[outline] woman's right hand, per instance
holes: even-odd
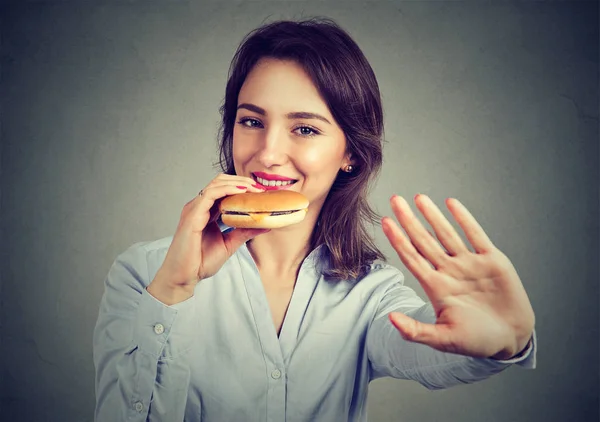
[[[152,282],[148,287],[148,292],[165,304],[170,305],[183,301],[192,296],[196,285],[199,281],[215,274],[232,254],[245,242],[260,234],[268,232],[268,229],[236,229],[222,234],[217,222],[219,215],[218,205],[221,199],[227,196],[247,192],[264,192],[264,188],[257,188],[254,179],[234,175],[220,174],[203,189],[199,195],[184,206],[177,229],[164,261]]]

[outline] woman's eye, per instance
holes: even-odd
[[[261,127],[261,124],[259,120],[248,118],[243,118],[238,121],[238,124],[240,124],[247,127],[254,128]]]
[[[307,137],[311,137],[319,134],[320,133],[316,130],[310,127],[306,126],[301,126],[296,129],[297,132],[298,130],[299,135]]]

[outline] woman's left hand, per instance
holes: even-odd
[[[429,345],[437,350],[476,357],[489,357],[497,359],[508,359],[516,355],[526,347],[533,333],[535,318],[532,307],[517,272],[508,258],[494,246],[477,221],[459,201],[451,198],[446,200],[447,207],[465,234],[474,251],[469,250],[461,238],[431,199],[424,195],[416,195],[415,203],[433,229],[437,238],[427,231],[413,213],[407,202],[402,197],[394,196],[390,201],[393,210],[406,235],[390,217],[382,218],[382,229],[404,264],[420,283],[432,304],[436,314],[436,324],[421,323],[399,312],[390,313],[389,318],[405,339]]]

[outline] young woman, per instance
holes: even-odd
[[[521,282],[509,259],[492,244],[481,227],[456,198],[445,203],[467,237],[471,251],[432,201],[424,195],[415,196],[416,206],[433,228],[435,238],[420,224],[405,199],[395,196],[389,201],[403,231],[389,218],[382,219],[382,229],[402,261],[422,285],[430,301],[426,303],[407,287],[399,270],[376,260],[385,259],[364,228],[376,218],[367,201],[367,191],[381,167],[383,123],[380,95],[374,73],[356,43],[331,20],[282,21],[266,25],[249,34],[238,49],[231,66],[222,113],[220,152],[222,171],[185,205],[174,237],[134,245],[119,256],[109,271],[94,336],[94,359],[96,370],[96,421],[365,421],[369,381],[384,376],[415,380],[431,390],[484,379],[515,363],[530,368],[535,367],[534,313]],[[225,196],[271,188],[280,179],[279,188],[302,192],[311,202],[302,223],[274,230],[243,229],[225,230],[219,223],[218,202]]]

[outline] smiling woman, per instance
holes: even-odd
[[[287,187],[303,193],[311,203],[308,218],[318,223],[313,233],[311,249],[324,240],[332,254],[333,266],[329,275],[338,279],[346,279],[359,276],[374,259],[383,257],[373,246],[370,250],[371,239],[367,237],[360,209],[370,211],[366,198],[368,180],[374,176],[381,163],[381,150],[375,149],[376,155],[362,160],[353,150],[369,151],[359,145],[377,139],[377,133],[350,143],[348,137],[331,112],[319,90],[303,67],[293,60],[269,57],[258,61],[246,77],[237,100],[241,105],[237,107],[236,124],[233,128],[231,141],[225,136],[222,140],[225,152],[231,146],[233,167],[228,167],[227,160],[223,163],[225,173],[252,176],[260,182],[272,178],[294,180],[294,184]],[[338,190],[338,186],[351,176],[355,183]],[[356,170],[349,177],[342,171],[351,163]],[[231,124],[227,119],[225,112],[223,125]],[[264,169],[271,173],[256,171]]]
[[[429,197],[417,195],[415,203],[434,230],[435,237],[424,228],[403,198],[393,197],[389,203],[404,231],[388,217],[382,219],[383,231],[404,264],[420,282],[430,301],[426,303],[404,284],[400,270],[375,260],[384,258],[365,229],[377,218],[367,202],[367,191],[381,167],[383,123],[380,93],[373,71],[357,45],[345,31],[328,19],[313,19],[297,22],[285,21],[268,24],[247,35],[232,61],[223,107],[219,146],[222,171],[184,206],[174,237],[134,245],[118,257],[105,280],[106,288],[94,334],[97,421],[366,421],[367,392],[370,381],[386,376],[416,381],[432,390],[482,380],[515,364],[528,368],[535,367],[534,313],[518,274],[506,256],[496,248],[468,210],[455,198],[446,204],[472,246],[472,252]],[[270,229],[257,229],[254,223],[227,231],[218,217],[224,212],[224,222],[285,218],[292,211],[306,216],[284,226],[273,223]],[[292,205],[272,202],[284,196],[300,201]],[[259,205],[249,199],[263,198]]]
[[[269,132],[262,153],[262,160],[276,160],[282,156],[267,156],[274,151],[291,148],[296,173],[303,173],[301,189],[314,205],[310,210],[317,223],[311,241],[311,249],[324,242],[331,253],[332,266],[327,275],[341,280],[360,276],[372,261],[385,258],[368,234],[366,226],[380,220],[367,201],[368,190],[378,176],[382,160],[383,114],[379,89],[373,70],[355,42],[331,20],[323,19],[300,22],[278,22],[253,30],[241,44],[232,62],[223,106],[219,148],[221,169],[227,174],[248,174],[248,169],[235,167],[236,134],[246,140],[258,138],[248,132],[237,130],[236,119],[246,126],[250,117],[250,127]],[[244,152],[257,147],[248,147],[249,142],[244,142]],[[286,127],[288,137],[280,135]],[[250,112],[250,116],[241,114],[241,110]],[[277,169],[287,166],[277,163]]]

